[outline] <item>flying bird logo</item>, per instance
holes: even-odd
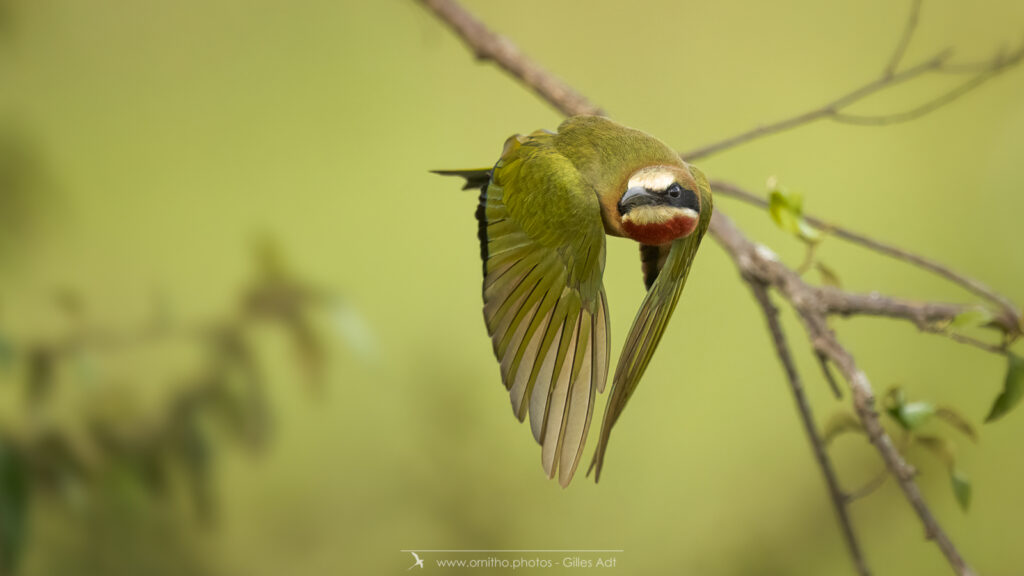
[[[424,563],[422,559],[414,552],[410,551],[413,556],[416,562],[406,570],[411,570],[418,566],[422,569],[424,568]]]
[[[607,298],[603,286],[606,236],[624,237],[639,242],[644,284],[648,290],[630,330],[618,362],[591,468],[599,479],[612,428],[638,384],[653,355],[681,293],[712,214],[712,194],[706,177],[660,140],[599,116],[576,116],[563,122],[556,133],[542,130],[509,138],[494,168],[436,172],[466,178],[465,188],[481,189],[476,215],[483,268],[484,319],[515,416],[523,422],[529,414],[531,431],[542,448],[542,465],[548,476],[567,486],[576,472],[589,429],[596,392],[603,392],[608,375],[610,350]]]

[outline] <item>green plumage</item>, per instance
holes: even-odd
[[[599,479],[604,457],[612,428],[635,390],[650,361],[685,285],[693,261],[702,239],[710,223],[712,212],[712,197],[707,179],[702,172],[690,165],[690,169],[696,178],[703,205],[697,228],[691,235],[674,241],[671,245],[665,262],[640,307],[620,356],[614,379],[613,387],[607,405],[597,448],[590,469],[596,468],[595,479]]]
[[[479,208],[481,255],[484,260],[484,317],[516,417],[523,421],[528,414],[535,438],[542,446],[542,465],[551,478],[557,473],[563,486],[569,483],[578,465],[593,412],[595,392],[604,390],[610,358],[607,305],[603,285],[606,233],[623,235],[617,206],[631,174],[649,166],[667,166],[695,177],[702,204],[697,231],[668,245],[643,247],[645,278],[653,282],[631,329],[618,365],[593,465],[599,474],[611,430],[647,366],[681,292],[692,261],[711,216],[711,198],[706,179],[658,139],[600,117],[574,117],[561,124],[557,133],[542,131],[509,138],[493,170],[459,170],[439,173],[464,177],[468,186],[482,188]]]
[[[682,166],[683,162],[675,151],[661,141],[643,132],[629,128],[602,117],[592,116],[580,116],[568,119],[559,126],[558,133],[554,138],[554,144],[559,152],[569,158],[577,170],[599,195],[609,194],[623,187],[629,175],[640,168],[657,164]]]
[[[484,287],[485,319],[516,416],[522,421],[529,414],[533,434],[542,447],[542,464],[552,478],[557,470],[561,484],[568,484],[578,464],[592,414],[596,387],[602,387],[608,369],[607,324],[601,280],[604,264],[604,236],[598,199],[570,162],[552,146],[552,135],[540,131],[529,136],[510,138],[488,184],[483,201],[487,240]]]

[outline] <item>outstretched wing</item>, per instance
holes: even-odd
[[[692,262],[710,222],[713,207],[711,193],[706,177],[694,167],[690,165],[691,172],[697,181],[701,200],[701,210],[697,229],[689,236],[674,241],[667,250],[663,247],[641,246],[641,259],[648,292],[635,319],[620,355],[598,442],[590,469],[596,468],[595,480],[599,480],[611,430],[637,386],[657,346],[685,285]]]
[[[510,138],[488,184],[481,195],[480,226],[481,251],[484,261],[484,316],[505,385],[509,391],[513,410],[521,422],[529,412],[532,434],[542,446],[542,461],[545,472],[553,478],[557,470],[560,484],[566,487],[576,470],[590,425],[596,390],[602,391],[607,377],[609,351],[607,306],[601,281],[605,256],[605,239],[598,198],[569,161],[550,145],[550,133],[539,132]]]

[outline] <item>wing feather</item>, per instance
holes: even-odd
[[[593,336],[594,340],[593,347],[593,353],[594,365],[592,369],[599,393],[603,393],[607,379],[608,365],[607,361],[610,357],[610,341],[608,337],[609,327],[607,303],[603,290],[599,295],[600,304],[597,308],[597,313],[594,319]],[[599,361],[604,360],[603,364]]]
[[[542,449],[542,463],[545,471],[549,477],[554,477],[556,469],[555,463],[561,452],[563,438],[562,433],[566,413],[570,405],[568,394],[571,382],[573,361],[567,361],[566,357],[571,348],[574,353],[579,334],[579,320],[575,322],[567,322],[563,327],[563,336],[559,348],[556,371],[557,377],[553,379],[548,400],[545,409],[544,425],[541,439]]]
[[[693,260],[709,224],[713,210],[711,192],[706,179],[697,169],[691,166],[691,170],[697,180],[701,196],[701,212],[697,229],[690,236],[673,241],[667,255],[654,253],[645,247],[640,248],[645,275],[645,281],[650,280],[649,290],[634,321],[621,353],[613,379],[612,389],[606,406],[600,434],[590,470],[596,469],[595,479],[599,480],[611,431],[636,388],[653,355],[682,292]],[[648,268],[656,261],[660,267],[655,271]]]
[[[538,443],[542,443],[544,421],[549,397],[548,393],[555,370],[555,363],[558,352],[558,344],[553,345],[548,335],[554,335],[560,338],[562,330],[562,323],[557,324],[551,323],[545,333],[545,337],[541,347],[544,351],[543,361],[534,370],[527,385],[530,404],[530,418],[531,428],[535,439]]]
[[[566,486],[576,471],[591,421],[596,392],[603,392],[608,376],[610,348],[607,300],[601,282],[605,253],[599,201],[572,163],[556,152],[550,141],[552,134],[539,131],[529,136],[515,136],[507,141],[501,158],[492,170],[442,171],[438,173],[466,177],[468,187],[482,187],[477,215],[484,274],[484,317],[515,416],[522,422],[529,413],[531,431],[540,445],[544,472]],[[700,190],[702,211],[699,226],[693,235],[664,246],[641,246],[641,261],[647,294],[627,336],[617,367],[590,471],[596,467],[599,479],[611,432],[648,365],[678,301],[699,244],[710,223],[712,200],[706,177],[690,165]]]
[[[596,390],[603,390],[608,373],[607,303],[601,283],[605,253],[603,225],[598,198],[572,164],[549,144],[550,135],[538,134],[510,139],[481,196],[480,225],[485,278],[483,283],[484,317],[514,414],[522,421],[529,414],[531,431],[541,448],[543,470],[565,486],[571,481],[579,462],[593,410]]]
[[[507,378],[519,383],[518,394],[523,397],[518,399],[513,396],[513,405],[517,417],[521,422],[525,417],[526,413],[523,409],[523,401],[529,392],[528,384],[533,381],[538,363],[542,358],[538,356],[548,329],[551,324],[554,308],[559,298],[557,294],[550,290],[545,293],[540,301],[540,308],[532,319],[524,336],[524,341],[530,342],[525,346],[520,346],[507,373]]]
[[[515,416],[521,421],[525,418],[526,413],[524,409],[527,392],[527,385],[530,381],[530,376],[536,363],[539,359],[540,347],[547,326],[550,322],[552,310],[549,309],[542,318],[535,317],[530,326],[534,331],[532,335],[517,357],[519,362],[515,369],[510,369],[510,378],[514,378],[514,382],[510,390],[510,396]],[[542,325],[545,329],[538,329]]]
[[[581,317],[579,338],[577,344],[576,364],[574,368],[575,374],[570,392],[571,401],[566,408],[562,431],[562,447],[559,465],[559,481],[566,484],[575,472],[582,452],[589,427],[595,395],[595,387],[590,385],[593,375],[593,319],[588,313]]]

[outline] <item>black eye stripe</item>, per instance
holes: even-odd
[[[700,211],[700,201],[698,195],[691,190],[687,189],[682,191],[681,198],[675,202],[678,206],[691,209],[699,213]]]
[[[624,215],[633,209],[642,206],[666,206],[690,209],[697,213],[701,210],[699,197],[697,193],[683,186],[677,182],[673,182],[668,187],[658,190],[645,187],[645,193],[641,195],[633,194],[625,204],[620,201],[618,208],[620,215]]]

